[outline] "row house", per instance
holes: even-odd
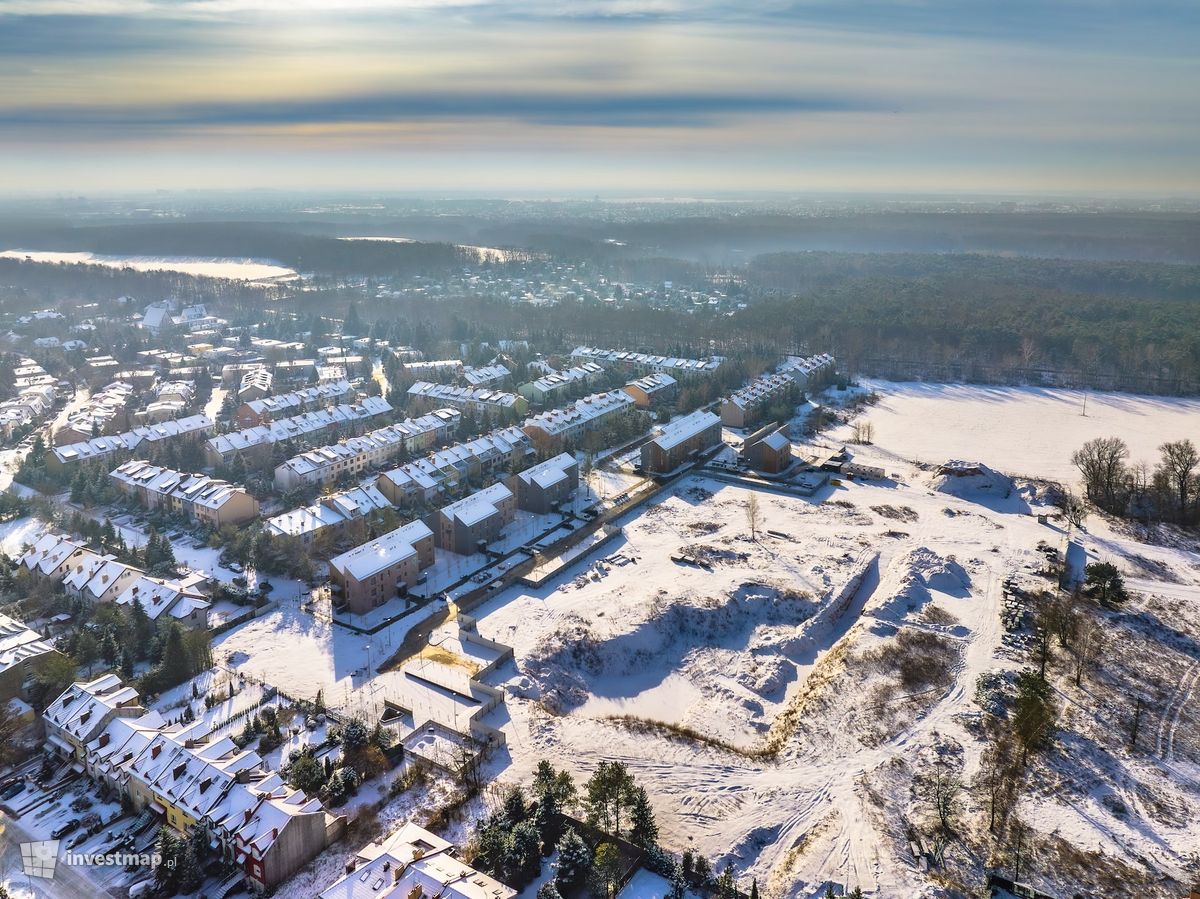
[[[409,401],[413,408],[424,409],[448,406],[480,415],[497,416],[509,413],[517,415],[523,414],[528,405],[527,400],[516,394],[479,388],[463,387],[419,381],[407,390]]]
[[[57,389],[52,383],[23,387],[17,395],[0,403],[0,433],[6,439],[11,439],[15,431],[33,424],[46,418],[52,411],[57,398]]]
[[[329,569],[332,588],[343,603],[356,613],[364,613],[400,595],[417,584],[421,572],[434,563],[434,533],[426,523],[417,519],[330,560]]]
[[[721,423],[728,427],[743,428],[757,424],[772,405],[791,402],[797,398],[800,388],[796,381],[787,372],[775,372],[761,376],[723,400],[720,411]]]
[[[43,580],[59,584],[72,569],[72,564],[91,552],[82,542],[68,536],[53,534],[43,534],[18,558],[18,567],[28,572],[34,580]]]
[[[833,356],[827,353],[805,357],[789,357],[779,371],[789,374],[796,383],[802,388],[808,390],[816,389],[829,383],[836,372],[836,362]]]
[[[345,403],[354,399],[355,391],[349,381],[343,379],[273,396],[267,396],[242,402],[233,416],[234,422],[240,427],[244,428],[262,424],[325,406]]]
[[[648,409],[658,408],[673,401],[678,391],[678,381],[670,375],[662,372],[656,372],[628,382],[622,389],[632,397],[639,408]]]
[[[347,865],[347,873],[320,893],[318,899],[404,899],[412,897],[437,897],[441,899],[514,899],[518,891],[460,861],[448,841],[410,822],[382,842],[369,844],[357,852]]]
[[[511,371],[502,364],[497,363],[486,366],[478,367],[464,366],[461,377],[463,382],[468,386],[477,388],[484,387],[494,388],[502,385],[509,381],[512,375]]]
[[[576,442],[588,433],[606,428],[616,421],[633,413],[636,409],[633,398],[623,391],[611,391],[592,395],[579,400],[567,407],[545,411],[526,419],[523,429],[530,436],[539,452],[559,452],[569,443]]]
[[[655,435],[641,447],[641,461],[643,470],[648,474],[665,474],[673,471],[699,454],[714,448],[722,443],[721,419],[713,413],[703,410],[699,410],[655,429]]]
[[[149,455],[160,447],[169,443],[197,442],[211,433],[214,424],[211,418],[202,414],[185,417],[142,426],[112,437],[99,437],[73,444],[56,447],[47,457],[47,467],[52,470],[61,470],[77,464],[105,460],[138,451],[143,455]]]
[[[33,666],[35,662],[57,652],[41,635],[6,615],[0,615],[0,705],[6,705],[14,698],[25,699],[33,679]]]
[[[454,409],[439,409],[428,414],[379,429],[358,437],[352,437],[335,444],[301,453],[276,467],[274,479],[277,490],[286,491],[305,486],[319,486],[334,483],[344,477],[357,477],[404,453],[420,453],[449,439],[458,428],[461,413]]]
[[[184,514],[191,520],[217,528],[227,524],[239,524],[255,519],[259,513],[259,505],[256,499],[241,487],[201,474],[190,474],[160,467],[143,461],[131,460],[110,472],[110,478],[119,491],[151,510],[161,509],[167,512]]]
[[[594,383],[605,374],[605,370],[596,363],[584,361],[575,366],[559,371],[549,373],[535,380],[522,385],[518,389],[518,393],[536,405],[544,406],[557,404],[574,389]]]
[[[393,508],[389,500],[375,486],[359,487],[322,497],[309,506],[291,510],[266,520],[265,531],[272,536],[296,538],[308,546],[321,539],[339,540],[345,537],[357,526],[364,526],[383,510]]]
[[[139,572],[138,576],[119,593],[114,600],[115,604],[131,610],[137,602],[151,621],[168,623],[175,622],[190,629],[203,629],[207,627],[211,604],[200,588],[208,580],[203,574],[193,573],[182,579],[166,579],[153,577]]]
[[[334,406],[216,436],[208,440],[205,447],[206,462],[213,466],[228,463],[239,455],[256,462],[266,458],[275,443],[293,439],[311,439],[322,432],[333,432],[392,412],[392,406],[381,397],[368,397],[358,404]]]
[[[713,375],[724,361],[724,357],[714,355],[697,359],[681,358],[609,349],[579,346],[570,353],[573,361],[589,361],[610,367],[616,367],[639,374],[647,374],[655,372],[664,372],[678,379],[685,379]]]
[[[413,360],[403,362],[405,373],[417,380],[424,380],[442,383],[447,383],[459,380],[465,368],[461,359],[445,359],[443,360]]]
[[[376,487],[395,505],[430,504],[440,496],[457,490],[462,483],[484,483],[503,473],[519,468],[534,453],[531,439],[517,425],[495,430],[486,435],[448,447],[384,473],[376,482]]]
[[[228,736],[211,737],[200,723],[190,728],[168,728],[161,715],[141,708],[136,691],[109,675],[91,682],[73,684],[43,715],[51,740],[48,750],[75,758],[90,777],[115,789],[138,812],[150,814],[185,835],[200,827],[224,860],[242,870],[250,887],[258,892],[272,890],[341,836],[346,818],[328,813],[318,800],[290,787],[254,750],[242,749]]]
[[[72,559],[68,571],[62,579],[63,590],[71,597],[94,603],[115,601],[118,596],[143,573],[139,568],[117,561],[114,556],[87,550],[83,554]]]

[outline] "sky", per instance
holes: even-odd
[[[155,189],[456,190],[509,196],[525,191],[615,195],[696,195],[772,191],[1059,193],[1200,196],[1200,4],[1194,0],[710,0],[338,0],[0,0],[0,191],[67,193]]]

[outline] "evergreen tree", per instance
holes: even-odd
[[[630,813],[630,841],[643,849],[649,848],[657,844],[658,834],[658,829],[650,803],[645,789],[639,786],[633,792],[633,803]]]
[[[185,648],[182,629],[177,622],[173,622],[168,632],[161,665],[163,676],[167,684],[172,686],[181,683],[192,675],[191,662],[188,652]]]
[[[585,842],[572,827],[568,827],[562,835],[558,843],[558,857],[556,865],[556,879],[565,888],[569,889],[583,882],[592,866],[592,854]]]
[[[549,879],[541,885],[538,890],[536,899],[562,899],[561,895],[554,879]]]
[[[131,648],[135,657],[139,659],[146,659],[149,654],[149,645],[153,631],[153,626],[139,598],[135,597],[133,601],[130,613],[130,643],[126,644],[127,648]]]

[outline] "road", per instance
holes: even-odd
[[[35,841],[39,838],[30,833],[16,821],[5,815],[0,815],[0,874],[10,887],[20,887],[39,899],[97,899],[112,895],[102,885],[95,882],[80,869],[67,866],[59,856],[53,879],[27,877],[23,871],[19,843]]]

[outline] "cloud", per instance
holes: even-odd
[[[814,113],[859,112],[879,108],[876,103],[839,95],[796,95],[688,93],[620,94],[480,92],[442,93],[432,92],[380,93],[329,98],[124,106],[47,106],[0,110],[0,126],[11,128],[60,128],[77,131],[192,128],[433,121],[502,120],[566,127],[708,127],[737,116],[790,115]]]

